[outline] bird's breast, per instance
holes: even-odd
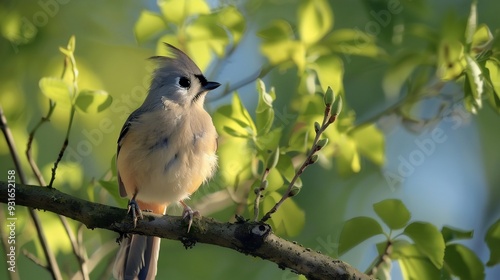
[[[128,135],[135,144],[129,145],[130,141],[126,141],[127,146],[136,147],[133,151],[127,154],[128,158],[126,160],[135,166],[131,169],[137,179],[136,184],[138,198],[146,202],[153,202],[172,203],[186,198],[192,193],[206,180],[212,176],[217,164],[217,158],[215,152],[217,135],[210,117],[204,110],[192,112],[185,114],[175,114],[173,110],[166,110],[143,114],[132,127]]]

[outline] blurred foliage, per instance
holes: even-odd
[[[367,272],[381,279],[387,279],[386,275],[390,275],[390,264],[392,260],[397,260],[400,265],[404,279],[419,279],[423,277],[427,279],[452,279],[452,275],[464,279],[484,279],[484,265],[473,251],[461,244],[453,241],[472,238],[474,232],[460,230],[444,226],[440,231],[430,223],[417,221],[410,223],[411,213],[401,201],[396,199],[389,199],[373,204],[374,211],[388,228],[390,232],[384,232],[381,224],[371,217],[358,217],[347,220],[341,231],[339,253],[342,254],[369,238],[382,234],[386,236],[386,241],[376,244],[379,255],[373,262]],[[493,255],[498,251],[491,247]],[[412,242],[407,241],[408,237]]]
[[[215,178],[194,196],[193,202],[202,204],[204,195],[226,193],[226,202],[206,207],[204,212],[222,220],[232,220],[235,214],[252,217],[255,200],[254,189],[261,189],[260,214],[266,213],[278,202],[314,143],[318,125],[323,118],[326,103],[331,104],[333,113],[343,108],[336,120],[323,134],[323,146],[316,159],[321,167],[299,178],[294,184],[296,194],[303,187],[300,194],[286,201],[269,221],[278,235],[297,238],[300,242],[334,256],[345,253],[371,237],[383,235],[387,240],[376,245],[378,254],[368,271],[388,280],[392,266],[390,260],[397,260],[404,279],[432,279],[458,277],[462,279],[482,279],[485,273],[485,265],[473,251],[455,240],[472,238],[472,231],[459,230],[426,222],[411,221],[411,214],[402,201],[395,199],[384,200],[372,205],[378,219],[360,216],[347,220],[341,230],[339,225],[347,211],[348,197],[356,195],[356,189],[346,185],[357,174],[365,175],[380,171],[386,162],[386,136],[378,126],[383,116],[395,116],[397,124],[412,132],[422,133],[454,113],[459,103],[471,113],[479,115],[488,110],[500,112],[500,44],[498,23],[482,21],[482,15],[499,8],[498,4],[472,2],[468,7],[456,6],[457,11],[433,12],[440,4],[423,1],[369,0],[348,3],[322,0],[244,1],[164,0],[141,3],[129,1],[117,7],[113,3],[73,2],[61,3],[49,0],[29,3],[10,1],[0,4],[1,49],[0,102],[6,113],[21,155],[29,133],[38,121],[53,109],[50,122],[39,129],[33,143],[33,155],[45,177],[49,177],[65,136],[69,137],[69,145],[57,170],[54,187],[84,199],[124,207],[127,202],[118,197],[114,154],[119,130],[125,119],[144,99],[153,67],[144,60],[156,46],[156,55],[164,55],[163,41],[185,50],[204,72],[217,76],[236,56],[247,40],[256,42],[263,62],[258,75],[272,71],[263,81],[256,76],[244,77],[247,64],[256,58],[245,55],[238,64],[240,78],[251,81],[253,96],[244,96],[237,80],[227,81],[225,90],[236,89],[219,96],[221,105],[211,113],[219,135],[219,170]],[[184,252],[174,244],[164,242],[159,261],[187,267],[195,261],[198,270],[160,268],[158,277],[221,279],[233,274],[251,279],[286,277],[274,265],[259,261],[250,262],[238,253],[218,252],[198,246],[195,252]],[[90,278],[109,277],[107,267],[113,260],[115,234],[96,230],[85,234],[82,241],[93,267]],[[43,216],[45,229],[66,277],[70,278],[78,270],[69,245],[56,218],[48,214]],[[43,260],[39,242],[34,239],[34,229],[27,219],[19,219],[18,248],[26,249]],[[488,267],[499,263],[499,221],[489,226],[484,239],[491,252]],[[22,278],[44,277],[44,271],[18,255]],[[369,205],[372,182],[364,181],[361,187],[366,194],[355,197],[356,205]],[[1,145],[2,170],[13,169],[7,148]],[[443,88],[451,85],[461,88],[458,94],[445,94]],[[438,105],[432,113],[423,113],[429,99]],[[217,264],[202,261],[215,256],[226,261]],[[340,239],[335,249],[323,240]],[[261,187],[264,172],[267,186]],[[21,209],[17,215],[27,217]],[[31,170],[24,160],[23,168]]]

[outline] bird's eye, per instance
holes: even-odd
[[[189,88],[191,83],[189,79],[186,77],[180,77],[178,82],[179,86],[180,86],[187,89],[188,88]]]

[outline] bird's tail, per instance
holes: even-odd
[[[130,280],[134,279],[145,280],[155,279],[157,268],[157,264],[161,239],[157,237],[137,235],[134,234],[122,241],[114,263],[113,271],[113,275],[116,279],[123,280]]]
[[[120,245],[115,261],[113,269],[113,275],[116,279],[123,280],[150,280],[155,279],[161,239],[159,237],[147,236],[133,234],[128,237],[123,239]],[[166,209],[166,206],[147,208],[149,205],[139,203],[140,209],[148,209],[155,213],[164,214]]]

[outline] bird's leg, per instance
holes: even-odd
[[[183,219],[189,218],[188,219],[188,228],[187,232],[189,233],[193,220],[193,217],[196,216],[200,216],[200,214],[199,212],[195,210],[193,211],[187,204],[182,201],[180,201],[184,209],[183,212]]]
[[[137,193],[136,193],[129,202],[128,206],[128,210],[127,214],[131,212],[132,214],[132,215],[134,226],[135,229],[137,223],[137,219],[143,219],[142,211],[141,210],[136,200],[135,200]]]

